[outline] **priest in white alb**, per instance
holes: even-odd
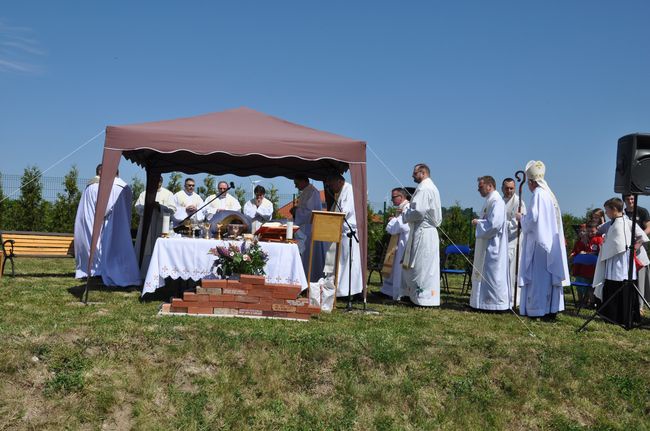
[[[97,275],[101,275],[103,284],[107,286],[136,286],[141,284],[142,280],[131,236],[131,211],[133,199],[131,189],[121,178],[115,177],[108,201],[104,227],[101,233],[101,248],[99,252]]]
[[[195,191],[196,186],[194,178],[187,178],[184,183],[184,189],[174,194],[174,199],[173,204],[175,208],[175,211],[172,217],[173,225],[175,227],[181,224],[186,218],[191,217],[195,222],[199,222],[203,220],[203,214],[197,212],[199,208],[203,206],[204,200]]]
[[[264,187],[258,184],[254,189],[254,198],[246,202],[244,206],[243,212],[246,216],[250,217],[252,221],[251,232],[255,233],[263,223],[271,220],[274,211],[273,204],[270,200],[266,199],[265,195],[266,191]]]
[[[331,175],[326,181],[328,188],[334,195],[335,201],[329,210],[344,213],[347,223],[343,223],[342,237],[341,239],[339,261],[335,263],[336,249],[336,243],[331,243],[327,252],[324,271],[326,276],[335,274],[335,265],[338,265],[338,273],[337,296],[343,296],[354,295],[362,292],[363,287],[361,257],[359,245],[356,239],[352,238],[352,246],[350,250],[350,240],[347,235],[350,231],[350,226],[358,235],[353,190],[351,185],[347,183],[342,175]]]
[[[505,178],[502,183],[502,187],[503,199],[506,205],[506,214],[508,226],[508,254],[510,273],[510,282],[511,298],[514,303],[515,297],[514,287],[517,286],[516,300],[517,304],[510,304],[513,306],[519,306],[521,295],[521,288],[516,281],[516,271],[517,259],[521,254],[521,248],[519,245],[519,254],[517,254],[517,246],[522,242],[520,237],[518,241],[518,222],[516,218],[516,214],[519,209],[519,205],[521,205],[521,213],[526,215],[526,208],[525,204],[515,192],[515,180],[511,178]]]
[[[386,254],[382,270],[383,282],[380,292],[394,300],[399,300],[402,295],[402,260],[409,233],[409,224],[403,221],[402,212],[409,206],[408,193],[404,188],[394,188],[391,192],[391,198],[393,205],[397,207],[395,216],[390,218],[386,226],[386,232],[391,235]]]
[[[310,183],[309,179],[305,176],[296,176],[294,179],[294,184],[300,193],[299,193],[296,205],[291,209],[294,225],[300,226],[295,237],[299,250],[304,270],[306,275],[309,267],[309,262],[312,226],[311,223],[312,211],[323,211],[323,205],[320,193],[314,185]],[[321,277],[324,263],[325,253],[322,242],[315,242],[312,254],[312,272],[311,277],[308,277],[309,281],[316,281]]]
[[[564,310],[564,299],[563,288],[570,283],[561,213],[557,199],[545,180],[545,165],[540,161],[529,161],[525,170],[528,181],[528,187],[532,194],[525,214],[517,213],[516,217],[520,220],[523,236],[520,261],[519,280],[521,291],[520,314],[533,317],[545,317],[553,319],[559,311]]]
[[[489,176],[478,177],[478,192],[486,199],[479,218],[471,221],[475,227],[476,241],[475,246],[472,279],[472,289],[470,297],[470,306],[475,309],[490,311],[503,311],[510,308],[510,287],[508,257],[508,234],[505,203],[496,190],[496,183],[493,177]]]
[[[224,181],[220,181],[217,186],[217,194],[213,194],[207,197],[205,202],[211,202],[204,208],[203,213],[206,220],[210,221],[216,212],[225,211],[236,211],[241,212],[242,208],[240,202],[233,196],[228,193],[229,185]]]
[[[419,164],[414,167],[413,178],[418,185],[409,205],[402,214],[403,220],[409,224],[410,233],[405,249],[403,261],[402,283],[404,292],[416,306],[440,306],[440,268],[439,239],[437,228],[442,222],[442,213],[439,193],[437,188],[430,178],[430,171],[428,166],[424,164]]]
[[[162,186],[163,179],[161,175],[158,182],[158,186],[155,199],[155,203],[151,217],[148,234],[146,238],[142,263],[140,266],[142,279],[146,276],[146,272],[148,268],[155,243],[163,231],[163,223],[169,223],[171,215],[175,213],[174,194],[170,191]],[[136,239],[135,247],[136,257],[140,259],[141,244],[142,240],[143,218],[146,196],[146,191],[143,191],[139,196],[135,204],[135,211],[140,217]]]

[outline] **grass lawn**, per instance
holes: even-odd
[[[156,316],[160,302],[140,303],[138,291],[92,290],[88,307],[80,304],[81,283],[73,279],[72,259],[17,259],[16,278],[5,275],[0,281],[0,429],[275,429],[296,430],[337,429],[372,430],[485,429],[635,430],[650,429],[650,331],[643,329],[628,331],[596,320],[584,333],[575,334],[585,317],[575,317],[572,306],[553,323],[524,320],[535,336],[512,314],[493,315],[468,311],[468,296],[443,295],[444,306],[435,310],[372,303],[380,316],[349,314],[338,311],[304,323],[284,321]]]

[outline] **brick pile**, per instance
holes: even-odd
[[[320,313],[320,308],[309,305],[307,298],[298,298],[301,291],[301,285],[279,284],[266,284],[263,276],[241,275],[239,280],[213,280],[205,279],[201,281],[201,286],[196,288],[196,292],[185,292],[182,298],[174,298],[170,304],[164,304],[160,314],[167,315],[177,314],[269,318],[309,320],[311,316]]]

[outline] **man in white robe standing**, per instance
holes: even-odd
[[[556,197],[544,179],[545,167],[541,161],[529,161],[525,169],[529,188],[532,194],[527,209],[527,214],[517,213],[516,217],[521,222],[523,237],[520,262],[519,281],[521,288],[520,314],[526,316],[555,318],[557,312],[564,310],[564,300],[563,287],[570,283],[561,213]]]
[[[120,178],[116,177],[114,181],[107,205],[104,227],[101,234],[101,248],[98,252],[99,258],[97,273],[101,275],[103,284],[107,286],[136,286],[141,284],[142,280],[131,236],[131,210],[133,201],[131,188]]]
[[[182,223],[189,215],[194,221],[199,222],[203,220],[203,215],[196,212],[203,204],[203,200],[195,191],[195,182],[193,178],[186,178],[184,185],[184,189],[174,194],[174,199],[173,204],[175,208],[175,212],[172,217],[173,225],[175,227]]]
[[[322,211],[323,207],[320,193],[313,184],[310,183],[308,178],[304,176],[297,176],[294,180],[294,186],[300,191],[296,205],[291,210],[295,225],[300,226],[295,238],[298,246],[304,270],[306,275],[309,267],[309,262],[311,239],[311,233],[312,227],[311,223],[312,211]],[[321,277],[324,263],[324,258],[325,254],[322,242],[315,242],[312,254],[312,272],[311,277],[308,277],[309,281],[316,281]]]
[[[471,220],[475,227],[476,239],[474,254],[472,281],[472,289],[470,299],[470,306],[475,309],[491,311],[503,311],[509,309],[511,304],[508,256],[508,234],[505,203],[496,190],[496,183],[493,177],[489,176],[478,177],[478,191],[485,200],[480,218]]]
[[[395,216],[390,218],[386,226],[386,232],[391,235],[391,240],[388,245],[387,257],[391,255],[392,263],[390,274],[384,276],[383,283],[380,292],[394,300],[399,300],[403,294],[402,291],[402,260],[409,233],[409,224],[405,223],[402,216],[402,212],[408,207],[409,203],[406,190],[402,188],[394,188],[391,192],[391,198],[393,205],[397,207]]]
[[[430,178],[430,170],[426,164],[417,164],[413,171],[413,179],[418,185],[409,205],[402,214],[403,220],[409,224],[410,233],[405,249],[403,264],[402,280],[404,292],[416,306],[440,306],[440,267],[439,240],[437,228],[442,222],[442,213],[438,189]]]
[[[147,236],[141,268],[141,277],[145,278],[151,257],[155,242],[160,236],[163,230],[164,215],[167,215],[167,222],[169,222],[169,218],[176,210],[174,203],[174,194],[170,191],[162,186],[163,179],[161,175],[158,185],[153,212],[151,218],[148,235]],[[140,259],[140,252],[143,224],[143,217],[145,207],[146,191],[143,191],[139,196],[135,204],[135,208],[136,212],[140,217],[136,239],[135,250],[137,259]]]
[[[269,200],[265,198],[266,189],[261,185],[257,185],[254,189],[254,193],[255,197],[245,203],[243,211],[244,214],[252,219],[251,233],[255,233],[263,223],[271,220],[273,213],[273,203]]]
[[[206,202],[210,202],[203,211],[206,220],[210,221],[216,213],[224,210],[241,212],[242,208],[240,202],[233,196],[228,193],[229,187],[228,183],[222,181],[217,184],[217,194],[212,194],[206,198]]]
[[[514,289],[517,288],[516,300],[517,302],[516,306],[519,306],[521,295],[521,287],[516,283],[517,247],[521,242],[521,237],[518,242],[518,223],[516,216],[521,201],[521,213],[526,215],[526,208],[525,204],[515,192],[515,180],[511,178],[505,178],[502,183],[503,200],[505,201],[508,233],[508,254],[510,273],[510,280],[511,298],[513,302],[515,298]],[[519,257],[521,254],[521,248],[519,245]],[[510,305],[515,307],[515,304]]]
[[[350,240],[347,235],[350,231],[350,226],[358,235],[354,202],[353,189],[351,185],[347,183],[342,175],[329,176],[326,182],[329,189],[334,195],[335,202],[329,210],[344,213],[347,223],[343,222],[342,235],[340,246],[339,262],[335,263],[336,249],[336,243],[331,243],[327,252],[324,272],[326,276],[334,274],[335,269],[334,265],[338,263],[338,273],[337,296],[341,297],[361,293],[363,289],[361,258],[359,244],[356,239],[352,238],[352,249],[350,249]]]
[[[96,205],[99,186],[99,182],[92,181],[87,185],[82,194],[79,203],[75,219],[74,232],[75,265],[76,269],[75,274],[75,278],[85,278],[89,276],[95,276],[99,254],[95,252],[93,264],[88,275],[88,267],[95,212]],[[101,249],[101,236],[97,244],[97,250]],[[101,171],[101,165],[99,165],[97,170]]]

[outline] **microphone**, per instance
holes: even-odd
[[[234,182],[231,181],[229,185],[229,189],[234,189],[235,187],[235,186]]]

